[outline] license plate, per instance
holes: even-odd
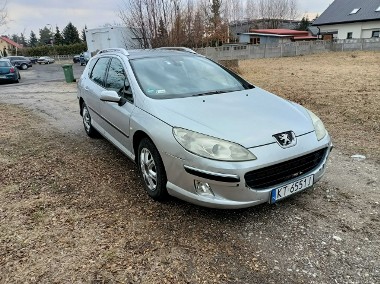
[[[271,195],[271,203],[274,203],[284,198],[301,191],[313,185],[314,179],[314,175],[311,175],[306,177],[278,188],[272,190]]]
[[[0,79],[5,79],[8,78],[4,75],[0,75]]]

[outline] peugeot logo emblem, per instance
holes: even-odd
[[[296,145],[296,137],[293,131],[286,131],[288,132],[284,132],[273,135],[279,145],[283,148],[288,148],[293,146]]]

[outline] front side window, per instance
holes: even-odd
[[[105,87],[106,89],[115,91],[117,92],[119,96],[123,97],[131,101],[131,97],[130,86],[126,76],[126,73],[124,69],[123,65],[120,60],[116,58],[112,58],[109,68],[106,82]]]
[[[90,79],[96,83],[101,86],[104,86],[105,84],[104,79],[105,81],[105,75],[109,61],[110,59],[106,57],[102,57],[104,58],[100,58],[96,63],[90,75]]]
[[[143,92],[150,97],[160,99],[207,95],[244,90],[249,87],[249,83],[227,71],[212,61],[200,56],[176,55],[168,57],[164,56],[160,57],[153,57],[134,59],[130,61],[135,75]]]

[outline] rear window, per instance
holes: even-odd
[[[0,67],[10,67],[11,66],[10,62],[6,61],[0,61]]]

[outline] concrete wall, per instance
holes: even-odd
[[[378,21],[374,21],[359,23],[352,23],[332,25],[320,26],[320,32],[323,33],[335,32],[338,31],[337,39],[347,39],[347,33],[352,32],[352,38],[354,39],[371,38],[372,34],[372,31],[380,30],[380,20]]]
[[[380,51],[380,38],[375,38],[373,39],[360,39],[328,41],[312,41],[292,42],[280,44],[240,45],[216,47],[211,47],[196,49],[195,51],[215,60],[251,59],[256,58],[287,57],[327,52],[330,51],[343,51],[366,50]]]

